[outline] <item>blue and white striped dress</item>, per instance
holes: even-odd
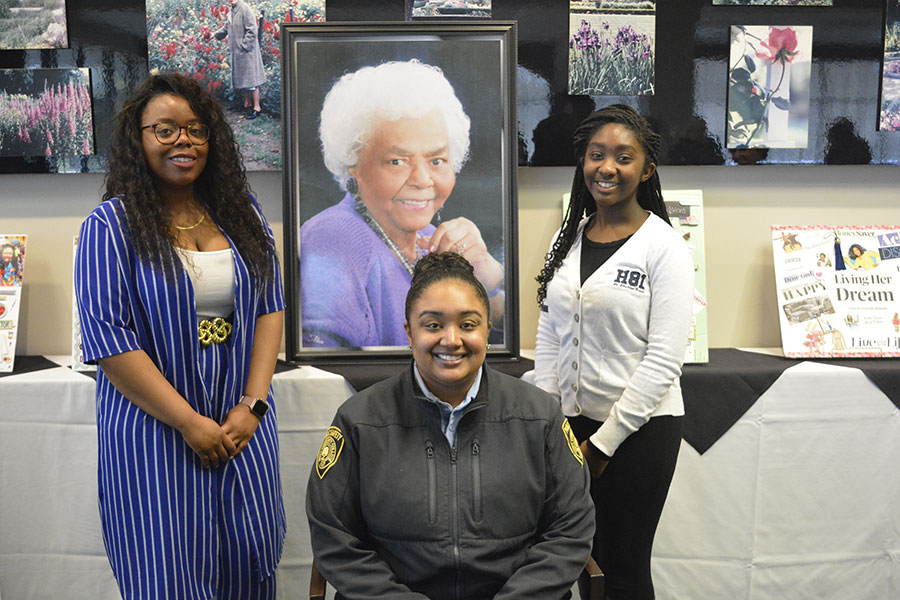
[[[270,387],[267,398],[271,409],[240,456],[218,469],[206,469],[179,432],[148,415],[122,395],[100,371],[97,380],[97,400],[99,503],[104,543],[115,576],[124,598],[216,598],[223,543],[216,526],[225,517],[230,532],[239,531],[250,541],[250,575],[258,581],[272,576],[284,545],[285,521],[279,470],[275,405]],[[139,259],[127,237],[124,212],[116,198],[100,204],[82,224],[75,267],[75,284],[85,362],[133,350],[143,349],[171,384],[197,412],[221,423],[242,394],[248,373],[257,316],[284,309],[285,303],[277,257],[272,258],[275,277],[259,291],[232,241],[235,281],[234,326],[229,348],[212,356],[200,347],[192,283],[183,269],[173,283]],[[236,482],[232,491],[239,495],[236,514],[219,514],[232,505],[221,501],[223,477]],[[271,239],[272,233],[254,200],[255,207]]]

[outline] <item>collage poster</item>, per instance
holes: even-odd
[[[784,355],[788,357],[900,357],[900,226],[780,226],[771,227],[779,317]]]
[[[684,359],[684,363],[709,363],[706,287],[706,269],[702,190],[696,190],[664,190],[663,194],[667,212],[673,226],[683,237],[691,253],[694,266],[695,282],[691,327]]]
[[[12,372],[15,354],[16,338],[19,310],[22,294],[22,281],[24,273],[27,235],[0,234],[0,372]]]

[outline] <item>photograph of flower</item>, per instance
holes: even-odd
[[[880,110],[880,131],[900,132],[900,0],[887,0],[886,5],[884,60],[882,67],[882,86]]]
[[[599,95],[652,95],[654,91],[656,2],[644,0],[572,0],[570,5],[568,94]]]
[[[45,49],[68,48],[68,41],[65,0],[0,0],[0,50],[11,49]]]
[[[191,77],[203,85],[220,101],[242,151],[247,171],[279,170],[281,166],[281,68],[279,22],[316,22],[325,20],[325,0],[146,0],[149,65],[151,72],[174,71]]]
[[[749,6],[753,5],[768,6],[833,6],[833,0],[713,0],[712,5],[734,5]]]
[[[808,142],[812,30],[810,26],[732,26],[730,47],[727,122],[727,148],[806,148]]]
[[[412,19],[442,17],[468,17],[491,18],[491,6],[492,0],[406,0],[406,10],[407,20]]]
[[[94,140],[90,83],[90,69],[0,69],[0,156],[32,157],[37,156],[53,157],[90,155],[94,153]]]

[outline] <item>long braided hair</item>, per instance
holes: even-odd
[[[152,76],[144,82],[119,112],[111,140],[103,201],[117,197],[124,212],[129,239],[141,260],[162,272],[171,280],[183,267],[174,250],[175,237],[171,219],[156,188],[154,177],[148,166],[142,144],[141,118],[149,101],[158,96],[169,94],[186,99],[195,113],[210,128],[209,151],[206,166],[194,184],[200,201],[205,204],[210,214],[232,240],[259,286],[273,277],[272,260],[275,250],[250,199],[250,191],[240,153],[231,130],[217,102],[196,81],[174,73],[166,73]]]
[[[596,204],[585,183],[583,167],[587,147],[594,134],[606,124],[615,123],[623,125],[631,131],[643,148],[647,163],[658,163],[661,138],[652,128],[649,122],[630,106],[619,104],[614,104],[594,112],[585,119],[576,130],[572,141],[577,164],[573,178],[570,199],[559,235],[547,255],[541,272],[536,278],[539,284],[537,300],[540,306],[546,297],[548,284],[566,256],[575,240],[580,222],[585,215],[592,214],[596,209]],[[637,201],[642,208],[655,214],[671,225],[665,209],[658,173],[654,171],[650,178],[639,184],[637,191]]]

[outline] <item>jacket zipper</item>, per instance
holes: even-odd
[[[452,508],[451,529],[454,565],[456,572],[456,598],[462,598],[461,581],[460,535],[459,515],[460,511],[459,498],[457,451],[455,443],[451,450],[451,490]]]
[[[473,517],[475,522],[480,522],[482,519],[482,492],[481,479],[480,456],[480,446],[477,439],[472,442],[471,450],[472,452],[472,469],[473,491]]]
[[[425,445],[428,486],[428,514],[429,524],[435,525],[437,521],[437,478],[435,456],[433,444],[431,440],[427,440]]]

